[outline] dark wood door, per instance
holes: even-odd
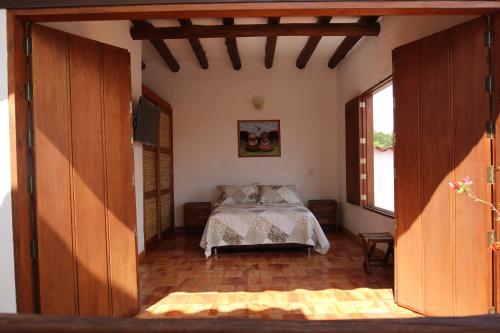
[[[138,311],[137,267],[135,205],[133,181],[133,161],[131,139],[129,58],[128,51],[34,24],[32,28],[32,57],[34,154],[36,213],[36,228],[38,260],[40,310],[42,314],[62,314],[96,316],[115,316],[132,315]]]
[[[484,42],[486,22],[483,17],[397,48],[393,54],[394,76],[396,150],[395,154],[396,180],[396,294],[397,304],[427,315],[471,315],[488,313],[492,305],[492,260],[488,245],[488,232],[491,227],[491,212],[487,206],[474,202],[464,194],[456,195],[447,184],[451,181],[469,176],[474,180],[473,191],[481,198],[490,200],[492,189],[486,178],[487,167],[492,164],[491,141],[487,138],[485,129],[489,118],[488,95],[485,90],[485,78],[488,74],[487,49]]]

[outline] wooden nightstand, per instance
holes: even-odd
[[[186,232],[193,231],[203,231],[209,216],[211,212],[211,202],[188,202],[184,204],[184,224]]]
[[[335,200],[308,200],[308,207],[318,220],[324,230],[332,230],[338,231],[337,214],[337,204]]]

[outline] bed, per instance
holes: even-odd
[[[311,247],[320,254],[327,254],[330,245],[315,216],[302,203],[284,203],[276,204],[246,203],[242,204],[226,203],[216,205],[207,222],[200,244],[207,258],[211,256],[214,249],[221,247],[279,244],[299,244]]]

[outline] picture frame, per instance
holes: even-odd
[[[238,157],[281,157],[281,137],[280,120],[237,120],[238,146]]]

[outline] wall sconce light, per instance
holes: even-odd
[[[252,99],[252,100],[254,107],[257,110],[262,110],[264,106],[264,97],[262,96],[257,96]]]

